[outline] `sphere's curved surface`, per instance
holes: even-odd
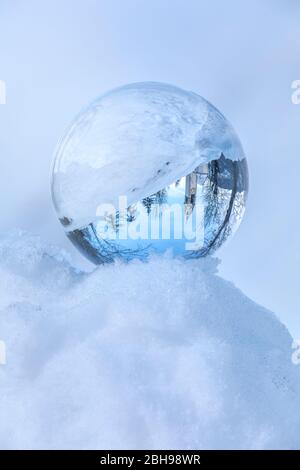
[[[114,90],[97,99],[76,118],[58,145],[53,166],[52,183],[52,193],[54,204],[60,220],[72,242],[91,260],[96,263],[110,262],[117,258],[128,260],[135,258],[147,258],[150,253],[161,253],[171,249],[175,255],[190,257],[205,256],[221,246],[238,226],[243,215],[248,189],[248,174],[246,161],[241,144],[231,125],[219,111],[199,95],[166,84],[145,82],[125,86]]]

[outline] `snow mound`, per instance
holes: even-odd
[[[291,361],[291,337],[287,330],[273,314],[248,299],[232,284],[217,276],[217,259],[204,259],[186,262],[168,257],[152,259],[149,263],[133,262],[99,267],[91,274],[76,272],[63,254],[54,248],[44,246],[38,238],[18,232],[0,239],[1,279],[0,339],[6,342],[7,364],[0,366],[0,448],[122,448],[178,448],[182,449],[257,448],[299,448],[298,430],[300,423],[298,400],[300,389],[300,371]]]

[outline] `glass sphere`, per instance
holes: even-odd
[[[241,222],[244,211],[248,188],[248,177],[247,164],[241,144],[231,125],[217,109],[199,95],[162,83],[147,82],[132,84],[115,89],[97,99],[81,112],[71,125],[58,145],[54,160],[52,178],[52,192],[55,209],[68,237],[85,256],[96,264],[110,262],[116,259],[130,260],[136,258],[145,259],[152,253],[163,253],[169,250],[175,255],[191,258],[206,256],[221,246],[232,234]]]

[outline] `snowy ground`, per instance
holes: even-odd
[[[16,232],[0,238],[0,310],[0,340],[6,341],[7,363],[0,366],[0,448],[266,448],[299,448],[300,411],[298,407],[300,387],[300,368],[291,363],[291,336],[274,315],[245,297],[235,286],[217,276],[217,259],[184,262],[167,257],[151,260],[148,264],[136,263],[100,267],[91,274],[77,272],[58,250],[43,245],[38,238]]]

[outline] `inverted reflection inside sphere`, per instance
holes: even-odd
[[[243,216],[248,188],[247,163],[239,140],[232,127],[220,112],[200,96],[169,85],[157,83],[142,83],[129,85],[112,91],[95,101],[77,117],[58,146],[53,168],[52,187],[53,200],[60,220],[68,236],[84,255],[97,264],[112,261],[117,258],[128,260],[135,258],[145,259],[152,253],[162,253],[171,249],[173,254],[189,258],[206,256],[221,246],[237,228]]]

